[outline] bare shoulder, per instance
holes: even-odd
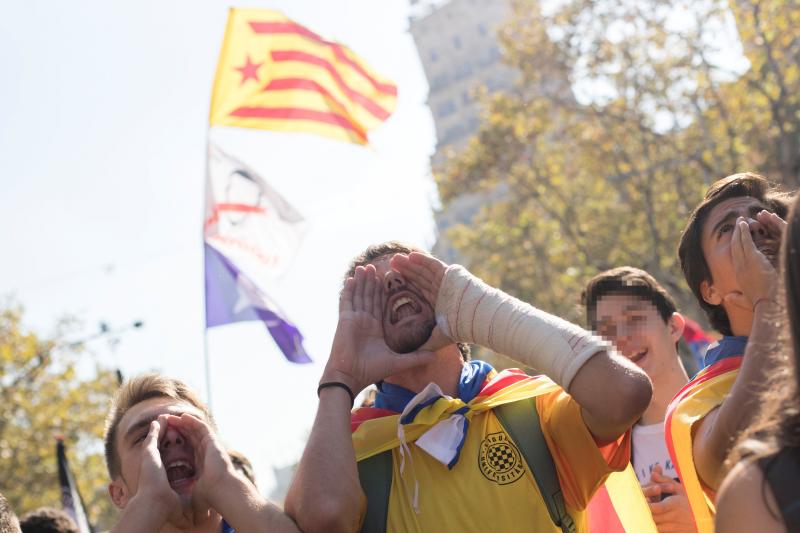
[[[772,491],[764,478],[763,472],[755,461],[742,461],[733,468],[723,482],[717,497],[716,533],[729,533],[745,531],[759,531],[759,533],[786,533],[787,530],[780,517],[780,513]]]

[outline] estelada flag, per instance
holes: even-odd
[[[362,144],[367,144],[367,132],[384,122],[394,110],[397,98],[397,86],[373,72],[357,55],[341,44],[327,40],[305,27],[292,21],[279,12],[268,10],[231,8],[213,87],[210,114],[210,125],[314,133],[341,140]]]
[[[692,440],[692,431],[693,425],[722,403],[729,393],[736,379],[743,357],[728,357],[704,369],[679,391],[668,407],[665,422],[665,437],[669,453],[686,491],[698,533],[714,533],[715,500],[715,494],[702,485],[694,464]]]

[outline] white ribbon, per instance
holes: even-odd
[[[414,444],[447,467],[453,460],[464,437],[464,414],[455,414],[438,422],[419,437]],[[409,462],[414,480],[414,493],[412,498],[412,504],[415,511],[419,515],[419,484],[414,470],[413,461],[408,444],[405,437],[404,427],[400,420],[402,420],[419,405],[435,398],[443,397],[452,401],[450,396],[445,395],[435,383],[431,383],[409,401],[398,420],[397,436],[400,443],[399,451],[401,459],[400,466],[400,475],[404,477],[406,455],[408,455]]]

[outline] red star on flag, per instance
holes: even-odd
[[[252,63],[248,55],[246,56],[246,62],[243,66],[234,68],[242,74],[240,85],[243,85],[247,80],[252,79],[258,81],[258,68],[264,63]]]

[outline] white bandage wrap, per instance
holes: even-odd
[[[574,324],[538,309],[488,285],[459,265],[452,265],[447,268],[436,302],[437,323],[447,336],[457,342],[466,342],[480,345],[502,354],[542,372],[568,391],[573,378],[586,361],[598,352],[612,350],[609,343]]]

